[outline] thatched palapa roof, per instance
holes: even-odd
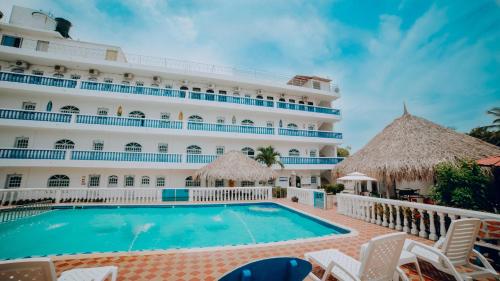
[[[475,138],[438,125],[425,119],[409,114],[405,108],[403,116],[396,119],[359,151],[347,158],[334,168],[333,173],[334,177],[357,171],[364,173],[390,185],[395,182],[422,180],[432,180],[434,176],[434,169],[437,164],[444,162],[454,162],[459,159],[468,159],[475,160],[494,155],[500,155],[500,148]]]
[[[276,178],[277,174],[270,168],[266,167],[244,154],[238,151],[231,151],[219,157],[211,163],[207,165],[195,172],[195,177],[198,178],[210,180],[223,180],[221,179],[240,181],[265,181]]]

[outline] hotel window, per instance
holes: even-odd
[[[258,95],[257,94],[256,99],[263,99],[263,96],[262,95]]]
[[[81,75],[77,74],[71,74],[70,77],[72,79],[77,80],[81,79]]]
[[[125,176],[124,180],[125,186],[126,187],[132,187],[134,186],[134,182],[135,180],[134,176]]]
[[[308,102],[306,103],[310,106],[314,106],[314,103],[312,102]]]
[[[246,147],[242,149],[241,152],[246,155],[252,158],[255,156],[255,152],[254,149],[253,149],[249,147]]]
[[[289,123],[287,126],[288,129],[298,129],[298,125],[294,123]]]
[[[186,86],[181,86],[180,89],[182,91],[187,91],[190,89]]]
[[[64,106],[60,108],[60,112],[63,113],[79,114],[80,112],[79,108],[75,107],[77,106],[70,105],[66,105],[68,106]]]
[[[107,116],[109,111],[109,109],[107,108],[101,108],[103,107],[97,109],[97,115],[102,116]]]
[[[130,82],[126,80],[123,80],[122,83],[122,85],[126,85],[126,86],[130,85]]]
[[[223,146],[217,146],[216,149],[216,155],[223,155],[225,151],[225,147]]]
[[[141,111],[133,111],[129,113],[129,117],[134,118],[145,118],[145,114]]]
[[[165,177],[157,177],[156,180],[156,187],[165,187],[166,182]]]
[[[313,124],[309,124],[308,126],[308,130],[315,130],[315,125]]]
[[[234,95],[232,96],[239,97],[240,95],[240,94],[236,92],[232,94]]]
[[[16,137],[14,145],[15,148],[28,148],[29,142],[29,138],[27,137]]]
[[[1,45],[6,46],[18,48],[22,47],[21,46],[22,38],[20,37],[11,36],[7,35],[3,35],[1,43]]]
[[[214,93],[214,90],[213,89],[209,89],[205,92],[208,93]]]
[[[201,92],[201,88],[193,87],[192,90],[194,92]]]
[[[144,186],[145,187],[150,185],[150,177],[148,176],[142,176],[141,181],[141,186]]]
[[[18,174],[9,174],[6,179],[5,188],[8,189],[13,188],[17,188],[21,187],[22,177],[22,175]]]
[[[199,123],[203,122],[203,118],[197,115],[192,115],[188,118],[188,122],[197,122]]]
[[[89,175],[88,187],[99,187],[100,183],[100,175]]]
[[[313,149],[309,152],[310,157],[317,157],[317,150]]]
[[[273,101],[274,99],[275,98],[271,96],[267,96],[267,100]]]
[[[137,81],[136,84],[136,86],[143,87],[144,86],[144,82],[142,81]]]
[[[242,121],[241,120],[241,125],[246,126],[254,126],[254,122],[252,120],[246,119]]]
[[[111,78],[104,78],[103,82],[106,83],[113,83],[113,79]]]
[[[161,153],[168,153],[168,144],[164,143],[159,143],[158,146],[158,152]]]
[[[21,68],[15,67],[17,68],[13,68],[11,71],[15,73],[24,73],[24,69],[22,68]]]
[[[201,147],[200,147],[196,145],[192,145],[187,147],[186,152],[188,154],[201,154],[202,152],[202,151]]]
[[[49,187],[68,187],[70,182],[70,180],[68,176],[64,175],[54,175],[50,177],[49,177],[47,185]]]
[[[311,181],[310,179],[311,184],[317,184],[317,177],[315,176],[311,176]]]
[[[215,180],[215,187],[224,187],[224,181],[223,179],[221,180]]]
[[[274,122],[272,121],[267,121],[266,123],[266,127],[272,128],[273,126],[274,128]]]
[[[133,142],[132,142],[125,145],[125,151],[128,152],[140,152],[142,151],[142,147],[139,143]]]
[[[223,90],[219,90],[219,95],[227,95],[227,91]]]
[[[321,85],[319,81],[313,81],[312,83],[313,89],[319,89],[317,90],[321,89]]]
[[[105,56],[105,60],[114,61],[116,61],[118,56],[118,52],[117,50],[113,50],[107,49],[106,52]]]
[[[170,120],[170,113],[166,112],[162,112],[160,115],[160,118],[163,120]]]
[[[96,77],[88,77],[88,81],[95,82],[97,82],[98,81]]]
[[[116,187],[118,184],[118,176],[114,175],[112,175],[108,177],[108,187]]]
[[[190,176],[186,178],[185,179],[185,186],[188,187],[199,187],[200,185],[200,181],[198,180],[193,180],[193,178],[194,177]]]
[[[283,98],[281,98],[280,97],[279,102],[285,102],[287,101]]]
[[[27,110],[34,111],[36,108],[36,103],[32,102],[23,102],[22,105],[23,110]]]
[[[93,150],[96,151],[102,151],[104,146],[104,142],[101,140],[94,140],[93,143]]]
[[[304,103],[304,101],[300,101],[297,103],[303,105]]]
[[[53,76],[55,78],[64,78],[64,75],[61,73],[54,73]]]
[[[242,181],[241,184],[242,187],[251,187],[255,186],[255,182],[249,181]]]
[[[74,149],[75,145],[76,144],[72,141],[68,139],[61,139],[56,142],[54,146],[54,149],[66,150],[67,149]]]
[[[293,99],[289,99],[289,103],[295,103],[295,100]]]
[[[289,152],[289,156],[292,157],[299,157],[300,155],[300,154],[299,150],[295,149],[290,149]]]
[[[170,84],[166,84],[165,87],[167,89],[171,89],[174,87]]]
[[[216,120],[217,124],[225,124],[225,118],[223,117],[217,117],[217,122]]]
[[[33,70],[32,73],[32,75],[43,76],[44,74],[44,72],[40,70]]]
[[[248,94],[243,95],[246,97],[244,98],[251,98],[251,96],[252,95]]]

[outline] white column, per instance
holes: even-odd
[[[403,229],[401,225],[400,208],[399,206],[396,206],[396,224],[395,229],[399,231],[401,231]]]
[[[427,233],[425,228],[424,217],[424,210],[418,210],[420,214],[420,229],[419,236],[423,238],[427,238]]]
[[[403,210],[403,222],[404,224],[403,231],[407,233],[410,233],[409,223],[407,213],[403,208],[402,212]]]
[[[443,213],[438,213],[439,220],[440,224],[440,238],[444,238],[446,236],[445,219],[445,214]]]
[[[379,225],[383,224],[382,223],[381,216],[379,212],[378,211],[378,207],[376,212],[377,216],[376,223]]]
[[[394,229],[395,227],[394,221],[394,217],[392,205],[388,205],[389,209],[389,228]]]
[[[387,220],[386,211],[386,205],[384,204],[382,204],[383,208],[382,215],[382,219],[383,221],[382,226],[388,227],[387,226],[389,225]]]
[[[376,223],[376,218],[375,203],[372,202],[370,205],[371,205],[371,213],[372,213],[370,222],[372,223]]]
[[[438,239],[436,233],[435,224],[434,220],[435,212],[433,211],[429,211],[428,214],[429,214],[430,224],[429,228],[430,233],[429,235],[429,239],[435,241]]]
[[[418,234],[418,231],[415,219],[414,218],[414,213],[416,209],[413,209],[412,207],[411,212],[411,218],[410,216],[411,222],[411,234],[416,235]]]

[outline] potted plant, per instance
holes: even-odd
[[[299,202],[299,198],[297,196],[293,196],[291,199],[292,202],[297,203]]]

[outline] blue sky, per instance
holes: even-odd
[[[72,37],[76,39],[120,45],[127,52],[254,68],[282,73],[314,74],[333,78],[341,86],[342,98],[334,104],[343,110],[343,119],[335,129],[344,133],[344,142],[356,151],[394,119],[402,114],[402,103],[406,102],[411,113],[463,132],[492,121],[484,111],[500,104],[500,0],[433,1],[419,0],[354,1],[340,0],[335,1],[289,0],[219,1],[101,0],[34,0],[18,1],[2,0],[0,8],[7,15],[13,4],[48,10],[73,22]]]

